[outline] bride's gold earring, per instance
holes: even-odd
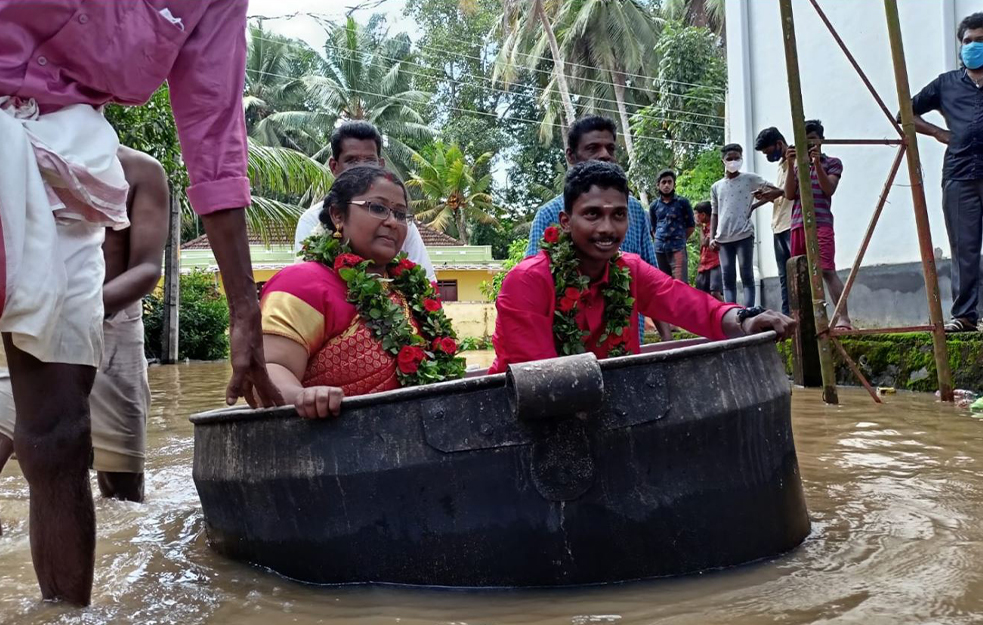
[[[339,240],[343,238],[342,229],[342,225],[340,224],[336,224],[335,226],[335,230],[333,234],[333,238],[335,239],[339,239]]]

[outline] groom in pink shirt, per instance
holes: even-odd
[[[145,102],[164,81],[168,81],[177,128],[192,186],[186,191],[195,211],[200,214],[220,268],[229,300],[233,374],[226,394],[229,404],[242,396],[269,406],[284,402],[266,374],[259,313],[245,229],[244,209],[251,201],[246,169],[247,148],[242,101],[246,48],[245,35],[247,0],[44,1],[0,0],[0,134],[23,148],[16,163],[27,175],[0,185],[0,222],[6,241],[0,257],[0,325],[11,372],[17,415],[15,451],[30,488],[30,524],[32,555],[43,597],[86,606],[90,600],[94,565],[95,521],[87,467],[91,446],[88,401],[101,345],[101,293],[80,291],[79,284],[101,283],[101,234],[107,224],[98,220],[108,214],[116,226],[126,226],[125,212],[120,214],[119,189],[107,184],[65,147],[60,154],[29,129],[43,126],[49,117],[93,120],[69,131],[78,135],[76,145],[90,145],[87,137],[111,138],[96,159],[108,179],[120,178],[111,129],[92,110],[111,102],[132,106]],[[50,350],[34,347],[44,342],[17,329],[12,308],[27,295],[15,274],[14,251],[23,252],[24,266],[31,264],[30,245],[12,235],[27,221],[76,246],[55,269],[68,277],[58,321],[67,320]],[[85,349],[67,356],[51,356],[77,339]],[[52,198],[50,205],[39,208],[37,200],[39,196]],[[67,336],[63,328],[78,328],[79,337]],[[50,167],[64,176],[52,184]]]

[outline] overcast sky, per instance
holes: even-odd
[[[267,17],[289,16],[296,13],[315,13],[335,21],[343,20],[350,6],[361,4],[375,5],[378,0],[367,1],[363,0],[250,0],[248,13],[251,17],[260,15]],[[315,19],[304,15],[300,15],[287,19],[272,19],[264,21],[264,28],[282,35],[304,40],[316,50],[321,51],[325,40],[324,30]],[[406,31],[413,39],[416,32],[414,24],[403,16],[404,0],[382,0],[378,7],[356,11],[354,15],[357,21],[364,24],[374,13],[381,13],[386,15],[391,35]]]
[[[266,18],[283,17],[283,19],[272,19],[264,20],[264,28],[275,33],[305,41],[315,50],[323,53],[323,46],[326,37],[323,27],[313,18],[303,15],[287,18],[296,13],[316,13],[324,19],[339,21],[344,19],[349,7],[358,4],[379,5],[353,13],[357,21],[363,24],[367,22],[373,14],[380,13],[386,16],[390,34],[407,33],[414,41],[419,33],[414,23],[402,15],[406,0],[312,0],[250,0],[248,13],[250,17],[261,16]],[[493,161],[493,175],[496,186],[501,187],[505,185],[507,172],[504,152]]]

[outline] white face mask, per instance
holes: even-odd
[[[743,165],[743,160],[741,159],[731,161],[724,161],[724,165],[727,172],[731,173],[735,173],[740,171]]]

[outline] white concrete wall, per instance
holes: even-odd
[[[777,167],[753,150],[753,140],[760,129],[775,125],[793,142],[779,6],[775,0],[727,0],[726,13],[729,84],[727,108],[728,138],[744,145],[746,168],[773,180]],[[807,0],[793,1],[805,116],[823,120],[827,139],[893,138],[897,135]],[[900,12],[910,84],[913,95],[940,73],[957,67],[956,25],[967,14],[983,10],[983,0],[899,0]],[[828,146],[825,151],[842,159],[845,171],[833,203],[836,235],[838,268],[848,269],[853,262],[895,154],[890,146]],[[896,112],[898,104],[883,6],[879,0],[819,0],[822,8],[889,108]],[[906,167],[903,163],[864,260],[864,265],[910,262],[919,260]],[[934,246],[949,254],[941,210],[941,171],[944,148],[932,139],[921,137],[920,145]],[[770,205],[757,210],[757,265],[763,278],[777,275],[770,224]]]

